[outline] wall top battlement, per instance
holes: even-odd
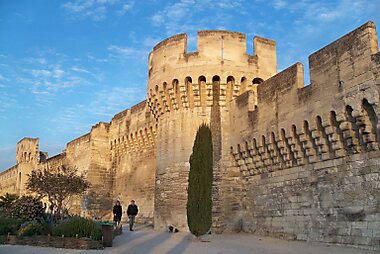
[[[186,48],[187,44],[187,34],[183,33],[182,34],[178,34],[170,37],[160,42],[155,46],[154,45],[153,51],[159,50],[160,49],[166,46],[176,45],[181,43],[185,43],[184,45]]]
[[[198,51],[197,52],[201,54],[206,52],[203,51],[204,47],[208,45],[212,45],[221,44],[222,39],[224,45],[217,45],[217,48],[220,49],[220,47],[228,48],[229,44],[234,44],[238,44],[240,49],[243,49],[246,54],[246,35],[242,33],[238,32],[234,32],[225,30],[202,30],[198,31],[197,40]],[[153,49],[152,53],[157,51],[166,50],[174,50],[182,53],[187,55],[187,34],[181,33],[168,38],[158,43]],[[189,54],[194,55],[194,52],[189,52]]]
[[[369,21],[358,28],[345,35],[326,46],[317,51],[309,56],[309,60],[311,65],[325,60],[332,55],[336,57],[340,56],[346,52],[350,50],[354,50],[358,51],[366,48],[370,50],[369,54],[374,54],[378,52],[378,44],[376,32],[376,27],[373,21]]]
[[[38,138],[34,138],[24,137],[24,138],[20,140],[17,144],[20,144],[24,142],[30,142],[28,141],[35,142],[37,141],[37,143],[39,139]]]
[[[124,110],[118,113],[112,118],[111,123],[114,121],[116,121],[122,119],[127,116],[128,117],[132,117],[130,116],[137,112],[143,111],[146,105],[146,100],[144,100],[134,105],[130,108]]]
[[[259,42],[263,44],[266,44],[272,46],[276,46],[276,42],[277,41],[266,38],[258,36],[255,36],[254,39],[254,45],[255,43],[255,42]]]
[[[297,63],[266,80],[258,86],[258,97],[259,107],[261,103],[275,100],[274,95],[285,96],[286,100],[291,101],[297,101],[300,103],[309,100],[311,95],[315,93],[315,100],[319,100],[320,96],[332,96],[341,92],[345,89],[349,89],[358,82],[362,74],[368,72],[371,60],[376,58],[378,50],[378,42],[376,32],[376,25],[372,22],[368,22],[329,44],[309,56],[310,77],[311,85],[305,87],[303,67],[301,63]],[[298,93],[288,94],[291,89],[295,91],[299,90]],[[317,87],[323,88],[322,94],[319,93]],[[367,81],[364,76],[362,82]]]
[[[211,77],[215,75],[222,76],[251,77],[259,77],[264,80],[276,74],[276,45],[275,41],[256,36],[253,38],[254,56],[247,54],[247,44],[246,35],[242,33],[222,30],[204,30],[198,31],[197,38],[197,52],[187,52],[188,39],[185,33],[179,34],[166,39],[156,45],[150,53],[148,67],[148,89],[156,90],[155,87],[164,83],[171,84],[174,79],[184,80],[186,76],[192,76],[196,77],[200,76]]]
[[[169,50],[175,48],[180,52],[187,55],[193,55],[196,53],[200,54],[205,53],[203,49],[209,45],[216,46],[219,50],[222,46],[225,50],[231,45],[236,49],[236,45],[246,53],[246,35],[242,33],[225,30],[202,30],[198,31],[197,38],[197,52],[187,52],[187,34],[185,33],[178,34],[168,38],[160,42],[154,46],[152,53],[156,51],[165,50]],[[257,36],[254,36],[254,43],[262,43],[276,46],[274,45],[277,43],[273,40]],[[253,53],[257,55],[256,51]]]
[[[225,30],[200,30],[202,31],[198,31],[198,37],[211,36],[225,36],[227,35],[235,38],[242,39],[246,40],[246,35],[242,33],[238,32],[236,32]]]
[[[67,143],[67,147],[72,146],[79,144],[83,142],[88,142],[90,138],[90,132],[87,133]]]
[[[378,53],[378,41],[376,31],[376,25],[371,21],[364,24],[358,28],[345,35],[319,50],[309,56],[310,78],[312,84],[324,85],[328,83],[332,83],[336,86],[343,84],[343,89],[350,89],[354,83],[352,77],[358,77],[367,72],[368,70],[372,55]],[[352,70],[352,72],[347,70]]]

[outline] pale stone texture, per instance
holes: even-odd
[[[51,158],[38,151],[38,139],[25,138],[19,142],[17,149],[17,165],[0,174],[2,192],[24,193],[25,175],[33,170],[63,164],[75,166],[86,175],[92,184],[91,191],[112,200],[119,199],[126,206],[130,199],[135,199],[140,207],[140,220],[154,220],[155,229],[164,229],[168,224],[187,231],[186,210],[189,161],[196,132],[201,123],[209,124],[212,131],[214,164],[213,203],[213,232],[242,231],[283,238],[349,245],[375,249],[380,249],[380,207],[379,104],[380,62],[375,25],[369,22],[313,54],[309,58],[311,85],[304,86],[303,64],[297,63],[276,75],[276,46],[274,41],[258,37],[254,38],[254,56],[247,55],[245,34],[225,31],[199,31],[198,36],[198,52],[187,53],[187,37],[184,33],[167,39],[155,46],[149,57],[147,100],[116,115],[110,123],[100,123],[92,127],[89,133],[67,144],[66,151]],[[77,211],[89,216],[85,201],[76,200],[74,204]]]

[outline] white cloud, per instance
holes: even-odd
[[[335,21],[339,19],[350,19],[354,16],[361,16],[358,14],[365,12],[374,8],[380,8],[379,3],[374,3],[377,1],[365,0],[354,0],[356,1],[349,0],[327,1],[317,1],[303,0],[295,2],[288,2],[285,0],[275,0],[269,4],[273,5],[275,9],[281,9],[288,12],[293,13],[297,12],[302,15],[302,22],[309,23],[305,21],[310,21],[331,22]]]
[[[21,71],[16,69],[13,79],[20,85],[19,91],[24,93],[27,91],[34,95],[37,103],[42,106],[52,102],[57,94],[68,93],[72,92],[75,87],[88,86],[94,78],[98,80],[100,74],[94,75],[89,71],[83,68],[76,66],[72,67],[68,67],[67,64],[68,59],[67,56],[60,54],[53,50],[48,52],[49,53],[43,52],[46,56],[42,58],[44,60],[34,61],[29,61],[32,57],[20,60],[24,64]],[[18,61],[13,65],[17,66]]]
[[[326,21],[331,21],[335,20],[335,19],[340,17],[342,13],[339,12],[334,10],[335,11],[324,12],[320,13],[317,17],[319,20]]]
[[[45,91],[36,91],[32,90],[32,92],[31,90],[32,94],[39,95],[49,95],[49,92]]]
[[[240,14],[244,11],[242,0],[180,0],[173,4],[171,3],[166,4],[162,9],[154,13],[150,18],[151,24],[154,26],[164,27],[167,35],[171,35],[185,31],[190,31],[203,30],[212,25],[218,24],[219,26],[223,26],[229,22],[226,21],[236,18],[231,12],[231,10]],[[193,18],[196,16],[200,16],[202,18]],[[202,17],[200,13],[205,14]]]
[[[58,69],[54,69],[53,75],[55,79],[56,78],[58,79],[61,78],[65,73],[65,71],[61,70],[63,69],[56,68]]]
[[[109,13],[115,13],[120,16],[124,16],[127,12],[132,10],[134,5],[134,1],[128,0],[130,1],[114,0],[73,0],[65,3],[60,6],[73,18],[76,19],[78,18],[81,19],[89,18],[95,21],[100,21],[105,19]]]
[[[79,13],[84,11],[89,8],[94,4],[94,1],[92,0],[86,0],[84,1],[78,1],[68,2],[62,5],[62,7],[63,7],[68,10],[68,11],[73,12]]]
[[[40,77],[50,77],[52,75],[51,71],[43,69],[39,70],[30,70],[31,74],[35,77],[37,78]]]
[[[89,122],[83,117],[91,113],[89,108],[82,104],[78,104],[71,107],[66,107],[61,110],[54,118],[50,119],[52,123],[51,125],[56,127],[53,132],[60,132],[64,133],[70,131],[70,132],[74,139],[76,135],[82,135],[90,130],[91,127],[94,123]]]
[[[40,57],[37,57],[35,58],[29,57],[22,60],[25,62],[31,64],[45,65],[47,62],[48,61],[44,58]]]
[[[112,52],[123,57],[129,57],[136,52],[135,51],[133,48],[127,47],[118,46],[114,45],[110,45],[107,49]]]
[[[105,63],[109,62],[109,59],[107,58],[100,58],[96,57],[90,53],[88,53],[87,56],[87,58],[91,60],[92,61],[94,61],[100,63]]]
[[[103,116],[112,117],[117,113],[145,99],[146,93],[145,88],[127,87],[123,87],[117,86],[110,89],[100,90],[96,95],[96,99],[91,103],[91,108],[95,109],[94,114]]]
[[[219,0],[221,1],[216,1],[217,6],[221,7],[219,8],[227,9],[236,8],[241,6],[242,5],[242,1],[240,0],[230,1],[232,0]]]
[[[83,68],[76,66],[75,66],[70,69],[76,72],[84,73],[91,74],[91,72]]]
[[[125,15],[128,12],[132,10],[134,5],[134,1],[131,1],[131,2],[123,4],[121,8],[121,10],[117,11],[117,14],[121,16]]]
[[[136,59],[146,61],[147,57],[149,53],[148,50],[135,48],[126,46],[111,45],[107,48],[110,53],[109,57],[114,58],[121,59],[119,60]]]
[[[143,44],[148,47],[150,47],[150,48],[154,46],[158,43],[159,43],[161,39],[160,38],[156,38],[148,37],[144,39]]]
[[[0,81],[9,81],[9,79],[4,76],[0,74]]]
[[[154,14],[151,18],[152,23],[153,21],[153,25],[159,25],[163,23],[164,22],[164,18],[162,14],[158,13]]]
[[[5,114],[9,109],[14,108],[17,104],[16,96],[4,90],[0,90],[0,97],[2,98],[0,101],[0,119],[7,119],[7,114]]]
[[[92,125],[96,124],[92,119],[98,119],[95,121],[102,121],[109,122],[115,114],[128,108],[144,100],[146,95],[146,92],[144,88],[126,87],[115,86],[115,87],[106,88],[96,92],[92,101],[85,105],[83,104],[77,104],[70,107],[66,107],[53,118],[51,120],[53,125],[58,127],[53,131],[64,132],[70,131],[76,135],[82,135],[90,130]]]
[[[287,6],[287,2],[283,0],[276,0],[275,2],[274,0],[274,5],[275,9],[282,9],[286,7]]]

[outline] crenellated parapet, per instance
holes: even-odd
[[[147,106],[146,101],[144,101],[116,115],[111,121],[110,126],[109,148],[111,152],[111,157],[116,157],[126,154],[142,155],[144,151],[155,148],[157,133],[157,126],[147,111]]]
[[[223,106],[237,96],[249,90],[254,90],[257,84],[270,77],[276,73],[276,49],[274,41],[259,37],[254,37],[254,56],[248,55],[246,51],[246,36],[241,33],[226,31],[218,31],[209,30],[198,32],[198,52],[187,53],[187,34],[182,34],[171,37],[159,43],[150,54],[148,69],[148,98],[147,102],[151,112],[156,119],[166,112],[192,108],[205,108],[213,105],[213,96],[219,96],[219,105]],[[220,85],[219,95],[213,95],[213,88],[215,84]]]
[[[376,114],[373,107],[365,98],[362,102],[359,113],[354,116],[351,105],[347,105],[344,110],[338,112],[332,111],[324,118],[318,115],[315,119],[308,119],[299,124],[294,124],[281,128],[279,132],[275,129],[271,132],[261,131],[262,135],[254,135],[254,137],[246,139],[230,149],[237,164],[245,177],[264,173],[268,173],[293,167],[302,166],[344,157],[355,154],[375,151],[379,149],[379,143],[375,118]]]
[[[380,64],[377,60],[378,50],[376,31],[373,23],[369,22],[310,56],[311,85],[304,86],[303,65],[298,63],[265,81],[257,87],[257,108],[248,107],[249,99],[241,96],[236,101],[236,109],[241,103],[248,112],[247,125],[242,124],[241,131],[244,135],[236,138],[240,142],[231,146],[231,152],[242,173],[246,177],[268,173],[293,167],[302,166],[344,157],[378,150],[380,142],[378,89]],[[231,121],[236,123],[233,115]]]
[[[154,149],[156,141],[157,133],[157,126],[156,125],[147,127],[143,128],[140,128],[134,131],[132,131],[112,140],[109,144],[112,156],[116,156],[128,153],[129,154],[134,154],[139,155],[145,150],[150,149]]]

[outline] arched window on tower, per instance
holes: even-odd
[[[206,106],[206,98],[207,92],[206,81],[206,77],[202,75],[203,76],[199,76],[198,81],[200,93],[200,103],[203,108]]]
[[[185,79],[185,86],[186,90],[187,98],[189,105],[190,108],[192,108],[194,103],[193,100],[193,93],[192,82],[192,78],[189,76],[188,75]]]
[[[242,77],[241,79],[240,86],[240,90],[239,95],[247,91],[247,81],[246,77]]]
[[[213,83],[216,82],[220,81],[220,77],[218,75],[214,75],[216,76],[213,76],[212,81]]]
[[[253,79],[252,82],[253,85],[258,85],[262,83],[263,81],[264,80],[258,77],[257,77]]]
[[[232,100],[234,93],[233,94],[235,83],[235,78],[232,76],[228,76],[226,82],[227,85],[226,90],[226,101],[228,102]]]

